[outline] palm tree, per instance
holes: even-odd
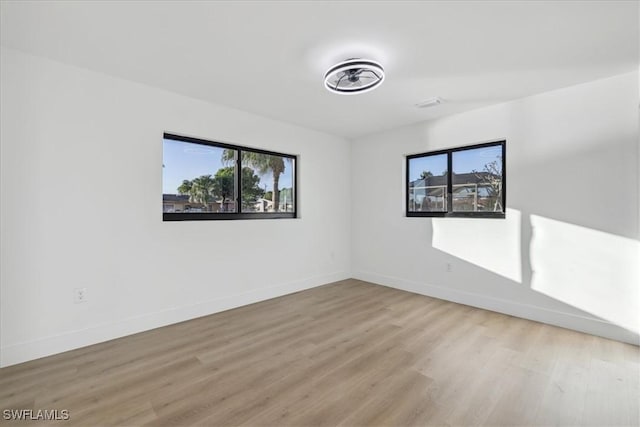
[[[248,166],[257,171],[259,175],[264,175],[271,172],[273,179],[273,208],[276,212],[279,207],[279,180],[280,176],[285,170],[285,162],[283,157],[279,156],[247,151],[242,151],[242,164]],[[236,150],[224,149],[222,156],[222,161],[228,164],[236,161]]]
[[[193,186],[192,182],[189,180],[183,180],[182,184],[177,188],[178,193],[182,195],[185,195],[190,194],[192,186]]]
[[[209,175],[204,175],[190,181],[184,180],[182,184],[177,189],[180,194],[189,194],[189,201],[193,203],[199,203],[204,205],[205,210],[208,210],[208,203],[214,198],[216,183],[214,179]]]

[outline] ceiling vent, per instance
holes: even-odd
[[[385,79],[384,69],[378,62],[364,59],[349,59],[333,66],[325,73],[324,82],[325,87],[331,92],[341,94],[357,94],[367,92],[372,90],[379,86]]]
[[[424,108],[437,106],[443,102],[442,98],[438,97],[434,97],[423,101],[417,104],[416,105],[417,108]]]

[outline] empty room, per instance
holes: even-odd
[[[640,426],[640,1],[26,1],[0,0],[0,424],[16,426],[602,426]]]

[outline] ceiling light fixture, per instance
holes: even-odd
[[[339,63],[333,66],[325,73],[324,82],[325,87],[331,92],[341,94],[357,94],[367,92],[372,90],[379,86],[385,79],[384,69],[378,62],[370,60],[354,58]]]

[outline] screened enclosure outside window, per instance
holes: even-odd
[[[409,159],[408,166],[410,179],[408,184],[409,198],[408,212],[447,212],[447,206],[447,155],[445,154],[433,154]]]
[[[406,215],[421,217],[462,217],[505,218],[506,186],[505,168],[506,140],[474,145],[407,156],[406,171]]]
[[[164,133],[163,145],[163,221],[239,219],[296,218],[296,156]]]

